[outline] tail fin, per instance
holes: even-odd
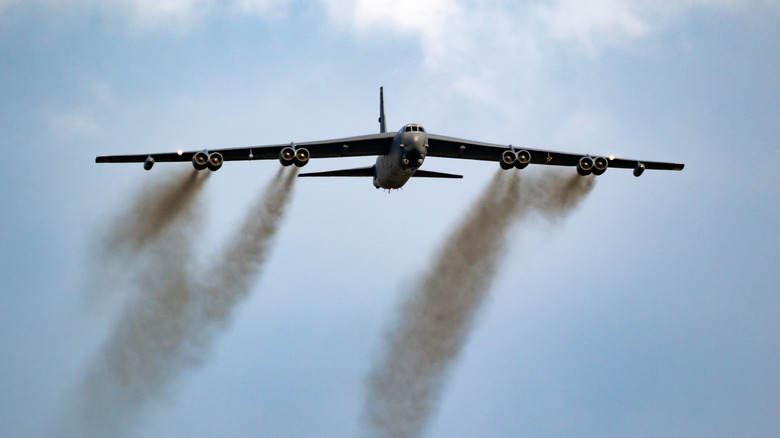
[[[380,133],[385,133],[386,131],[385,111],[384,110],[383,87],[380,87],[380,113],[378,121],[379,121],[380,125]]]

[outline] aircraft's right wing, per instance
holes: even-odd
[[[565,166],[577,166],[583,157],[596,157],[595,155],[570,153],[497,144],[487,143],[442,136],[428,133],[428,156],[500,162],[502,158],[502,154],[508,150],[521,151],[527,151],[530,155],[530,164],[535,164]],[[608,157],[608,166],[614,168],[640,169],[674,170],[678,171],[684,169],[684,164],[678,163],[625,159]]]

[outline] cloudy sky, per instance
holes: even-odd
[[[0,235],[0,434],[8,436],[67,436],[72,430],[105,431],[82,425],[85,390],[130,310],[142,305],[156,259],[130,260],[100,250],[120,222],[190,165],[161,163],[148,173],[139,165],[96,165],[95,155],[155,152],[315,140],[377,132],[378,88],[384,86],[389,130],[417,121],[433,133],[513,145],[687,163],[683,172],[607,171],[573,213],[552,221],[533,214],[509,227],[498,271],[458,353],[448,366],[420,436],[699,436],[769,436],[780,430],[780,270],[780,180],[778,176],[780,125],[780,5],[775,0],[573,1],[476,2],[456,0],[358,0],[106,1],[0,0],[0,145],[2,149]],[[464,174],[464,180],[413,180],[391,195],[374,189],[369,179],[298,180],[259,269],[245,292],[186,354],[170,363],[145,396],[112,410],[112,427],[128,436],[359,436],[370,432],[365,423],[369,377],[383,357],[384,336],[414,284],[442,256],[440,249],[496,172],[498,164],[429,158],[423,168]],[[223,261],[222,251],[277,175],[278,162],[228,163],[208,177],[188,219],[178,225],[190,247],[170,237],[156,242],[156,253],[182,258],[175,270],[198,278]],[[312,161],[306,171],[372,165],[373,158]],[[536,177],[545,171],[531,165],[522,175]]]

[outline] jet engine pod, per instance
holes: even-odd
[[[143,166],[145,170],[149,171],[150,170],[151,170],[155,162],[152,156],[148,156],[144,162]]]
[[[514,164],[515,167],[519,169],[524,169],[529,164],[531,160],[531,153],[525,150],[521,150],[516,153],[517,158]]]
[[[208,157],[208,162],[207,167],[208,165],[209,170],[214,171],[218,170],[222,165],[224,161],[223,156],[217,152],[213,152]]]
[[[502,153],[500,164],[502,169],[507,170],[515,166],[517,159],[517,155],[513,150],[507,150]]]
[[[295,150],[290,146],[283,148],[280,152],[279,158],[280,162],[283,166],[288,166],[292,165],[295,157]]]
[[[633,175],[636,177],[637,177],[641,176],[645,169],[645,165],[642,163],[640,162],[639,161],[633,171]]]
[[[201,151],[194,154],[192,160],[193,167],[197,170],[205,170],[208,165],[209,161],[209,157],[207,153],[203,151]]]
[[[594,165],[593,159],[587,156],[581,158],[578,163],[577,167],[577,171],[579,175],[586,176],[592,173]]]
[[[593,174],[596,175],[600,175],[604,173],[608,167],[608,160],[604,157],[598,157],[594,159],[593,170]]]
[[[293,161],[296,167],[303,167],[309,162],[310,154],[308,150],[304,148],[299,148],[294,151],[294,156]]]

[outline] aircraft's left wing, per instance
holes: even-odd
[[[595,157],[597,155],[569,153],[554,151],[480,142],[436,135],[428,133],[428,156],[500,162],[505,151],[512,150],[516,152],[527,151],[530,155],[530,164],[536,164],[566,166],[578,166],[583,157]],[[684,164],[679,163],[661,162],[608,157],[608,167],[634,169],[678,170],[684,169]]]
[[[281,151],[285,148],[291,146],[295,149],[306,149],[312,158],[371,156],[381,155],[387,152],[392,141],[393,133],[383,133],[370,135],[351,137],[329,140],[285,144],[253,146],[234,148],[209,148],[202,150],[144,154],[96,156],[96,163],[114,163],[147,162],[151,156],[152,162],[185,162],[192,161],[195,154],[203,151],[209,154],[219,153],[224,161],[253,160],[264,160],[279,159]]]

